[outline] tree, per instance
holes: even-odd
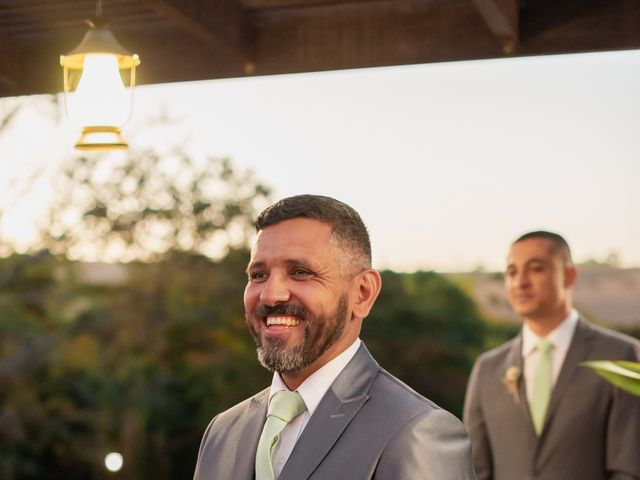
[[[45,247],[55,253],[63,253],[74,259],[99,259],[112,261],[157,260],[170,251],[194,252],[217,258],[222,257],[228,248],[246,247],[252,231],[252,219],[257,207],[266,204],[270,191],[262,184],[255,181],[251,172],[238,174],[228,159],[208,157],[203,161],[196,160],[178,149],[167,155],[160,155],[152,150],[145,150],[119,159],[106,156],[78,157],[71,160],[56,183],[56,194],[47,223],[42,228]]]
[[[1,148],[2,165],[0,165],[0,256],[9,256],[14,250],[14,246],[5,229],[7,219],[11,217],[9,213],[17,207],[28,205],[32,201],[39,184],[46,176],[47,166],[51,164],[51,159],[44,157],[35,162],[17,163],[16,159],[12,157],[11,145],[20,145],[26,143],[38,129],[33,124],[33,119],[44,120],[51,128],[46,130],[55,131],[54,126],[59,121],[60,110],[57,97],[52,95],[40,95],[36,96],[8,98],[0,98],[0,145],[8,148]]]
[[[178,149],[166,156],[150,150],[120,158],[107,155],[72,158],[61,173],[47,224],[42,225],[42,239],[32,248],[40,253],[0,259],[0,314],[4,320],[0,328],[0,382],[7,387],[0,395],[0,474],[1,478],[99,479],[105,476],[104,457],[111,449],[122,452],[126,461],[119,479],[183,478],[191,475],[200,438],[210,417],[267,383],[267,374],[257,364],[251,338],[245,331],[241,299],[253,219],[258,208],[266,203],[270,191],[249,173],[239,174],[227,158],[192,159]],[[130,260],[124,278],[112,284],[91,284],[83,274],[87,266],[67,259]]]
[[[0,351],[3,359],[0,370],[0,462],[0,479],[73,479],[104,478],[104,456],[113,449],[123,454],[126,463],[118,479],[167,479],[191,476],[201,435],[211,417],[268,383],[268,375],[255,360],[255,347],[244,325],[241,297],[246,278],[243,271],[248,259],[247,250],[232,250],[223,259],[214,262],[203,256],[177,252],[160,262],[128,264],[126,279],[118,284],[96,285],[86,282],[79,264],[44,253],[37,256],[15,256],[0,260],[0,272],[7,272],[0,293]]]
[[[478,353],[484,346],[486,327],[473,302],[462,290],[443,276],[433,272],[419,272],[407,274],[384,271],[382,275],[383,287],[379,298],[370,315],[363,324],[363,338],[378,361],[387,369],[419,392],[458,415],[462,413],[462,402],[469,372]]]

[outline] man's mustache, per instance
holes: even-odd
[[[255,317],[278,316],[296,316],[304,320],[308,318],[309,314],[308,310],[304,306],[293,304],[279,304],[272,306],[264,304],[260,304],[253,310],[253,314]]]

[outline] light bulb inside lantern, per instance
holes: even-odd
[[[120,76],[117,59],[114,55],[106,54],[87,54],[84,59],[82,76],[74,93],[69,95],[67,108],[70,118],[81,127],[98,126],[121,126],[128,121],[130,113],[130,95],[127,91]]]

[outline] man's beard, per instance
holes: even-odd
[[[268,315],[278,315],[283,316],[292,315],[300,317],[304,324],[303,338],[300,343],[286,350],[287,338],[270,338],[263,342],[249,315],[246,316],[246,321],[257,346],[258,359],[262,366],[271,371],[288,374],[298,373],[309,366],[331,347],[342,335],[347,323],[347,295],[343,294],[340,298],[337,307],[331,315],[313,318],[303,306],[283,304],[272,307],[262,304],[257,306],[250,315],[257,321]]]

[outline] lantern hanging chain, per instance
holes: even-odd
[[[96,3],[96,18],[101,18],[102,16],[102,0],[97,0]]]

